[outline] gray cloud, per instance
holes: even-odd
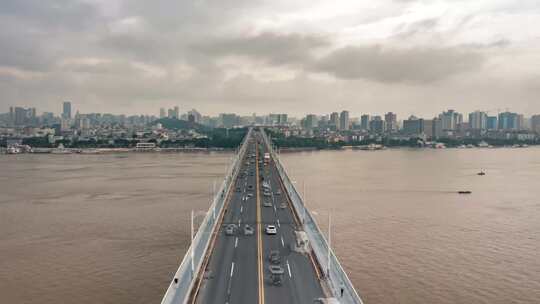
[[[507,0],[495,5],[486,3],[474,9],[452,5],[444,15],[434,15],[443,1],[406,1],[383,0],[382,8],[362,9],[362,1],[353,4],[337,2],[330,7],[323,1],[291,3],[287,1],[253,0],[207,0],[189,1],[167,0],[110,0],[120,5],[111,11],[109,2],[104,0],[7,0],[0,3],[0,112],[12,105],[35,106],[40,110],[58,110],[60,100],[71,99],[80,111],[155,112],[162,106],[194,107],[206,113],[225,111],[253,112],[290,111],[294,114],[303,114],[307,110],[321,112],[347,108],[352,111],[382,112],[388,110],[406,112],[413,108],[432,113],[448,106],[465,109],[503,107],[540,111],[540,104],[532,102],[538,96],[537,71],[531,63],[538,59],[538,42],[526,35],[540,36],[535,22],[526,32],[516,25],[523,20],[532,20],[538,10],[534,0],[526,0],[526,7]],[[409,3],[416,7],[413,15],[408,8]],[[497,19],[509,23],[508,27],[501,26]],[[530,78],[526,87],[519,84]]]
[[[330,45],[330,41],[320,36],[293,34],[281,34],[269,32],[265,32],[257,35],[245,37],[239,37],[228,39],[218,39],[210,43],[206,43],[194,46],[193,49],[211,56],[245,56],[264,61],[270,64],[280,65],[283,64],[297,64],[310,61],[313,55],[313,51]]]
[[[389,83],[397,82],[414,83],[426,83],[441,80],[462,73],[477,70],[483,65],[484,58],[480,53],[454,48],[411,48],[407,49],[385,48],[381,46],[367,46],[363,47],[347,47],[336,50],[320,60],[313,68],[319,71],[329,73],[343,79],[365,79]]]

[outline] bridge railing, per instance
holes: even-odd
[[[247,142],[253,129],[250,129],[244,139],[238,151],[235,155],[231,165],[219,190],[214,196],[213,201],[202,222],[190,246],[173,278],[162,300],[161,304],[183,304],[188,302],[192,288],[194,287],[195,279],[199,273],[211,241],[213,234],[220,227],[216,227],[219,217],[223,210],[227,198],[227,194],[230,188],[235,181],[235,177],[239,171],[242,158],[247,148]]]
[[[305,208],[302,198],[294,186],[281,163],[278,156],[275,152],[271,141],[263,130],[263,136],[268,146],[282,180],[294,207],[298,215],[303,218],[304,224],[304,228],[314,253],[319,263],[324,270],[328,285],[335,298],[342,304],[363,304],[361,299],[349,278],[339,262],[336,256],[331,248],[329,248],[328,243],[316,222],[309,209]]]

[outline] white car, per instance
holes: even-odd
[[[276,235],[277,233],[277,229],[275,225],[267,225],[265,229],[266,234],[271,235]]]

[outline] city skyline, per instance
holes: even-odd
[[[97,0],[79,1],[57,0],[56,5],[40,1],[19,1],[0,4],[3,25],[0,29],[0,41],[4,47],[0,60],[0,112],[7,112],[10,105],[35,107],[50,112],[57,112],[57,102],[70,99],[81,112],[140,113],[155,114],[155,109],[176,104],[185,109],[195,108],[212,115],[224,112],[246,113],[278,113],[285,109],[292,115],[301,116],[307,107],[317,114],[331,112],[336,108],[348,109],[352,113],[384,113],[392,111],[403,117],[410,115],[429,117],[446,108],[459,108],[463,113],[510,108],[516,112],[532,115],[539,112],[540,79],[533,63],[540,61],[539,9],[534,0],[516,2],[507,0],[466,2],[444,1],[410,1],[382,0],[374,7],[370,1],[339,1],[330,3],[307,1],[273,1],[271,5],[265,1],[199,2],[161,0],[150,3],[146,1]]]

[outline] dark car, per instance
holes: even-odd
[[[272,250],[268,256],[268,261],[269,259],[270,263],[279,265],[280,263],[281,265],[281,259],[280,252],[277,250]]]

